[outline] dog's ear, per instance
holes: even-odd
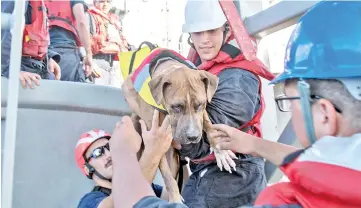
[[[158,77],[152,78],[152,79],[149,83],[149,87],[153,97],[155,101],[158,105],[160,105],[164,97],[163,93],[164,93],[165,88],[171,84],[168,76],[158,76]]]
[[[207,97],[208,102],[211,102],[212,98],[214,95],[218,86],[218,77],[208,72],[201,70],[203,71],[199,71],[200,73],[201,79],[205,85],[205,86]]]

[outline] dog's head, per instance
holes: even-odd
[[[191,69],[184,66],[171,71],[168,73],[156,77],[149,82],[150,89],[157,104],[162,104],[168,112],[170,116],[173,137],[177,142],[181,144],[198,143],[201,139],[203,127],[203,113],[206,107],[207,102],[210,102],[218,86],[218,77],[205,71]]]

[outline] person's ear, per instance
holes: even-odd
[[[325,99],[319,99],[313,106],[313,112],[312,112],[314,119],[315,130],[320,135],[315,135],[319,138],[320,137],[327,136],[336,136],[338,131],[338,124],[337,111],[336,111],[334,106],[329,100]]]
[[[86,175],[89,175],[89,169],[85,164],[83,168]]]

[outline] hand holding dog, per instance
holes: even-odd
[[[140,120],[141,128],[142,132],[142,136],[145,148],[144,152],[150,153],[153,155],[155,154],[161,156],[162,156],[166,153],[170,146],[172,141],[172,135],[169,117],[170,116],[166,116],[161,125],[159,127],[159,111],[155,110],[153,116],[151,129],[148,132],[145,122],[142,120]]]
[[[122,151],[126,150],[136,154],[139,150],[142,142],[142,138],[141,137],[135,129],[131,119],[129,116],[124,116],[121,121],[117,123],[112,135],[112,136],[109,142],[111,151]]]
[[[258,138],[253,136],[249,134],[238,130],[238,129],[222,124],[213,124],[213,129],[218,131],[213,132],[212,136],[218,138],[215,140],[216,144],[216,148],[223,150],[232,150],[232,151],[244,154],[254,154],[254,141],[258,139]]]

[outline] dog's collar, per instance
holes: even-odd
[[[196,66],[190,61],[186,59],[179,54],[171,50],[164,50],[155,56],[150,62],[150,66],[149,70],[151,77],[154,73],[154,71],[158,65],[159,66],[162,63],[169,60],[173,60],[177,61],[182,64],[186,65],[187,67],[192,69],[197,70]]]
[[[173,58],[169,57],[163,57],[159,58],[158,60],[156,60],[155,64],[150,70],[151,77],[154,73],[154,70],[161,64],[166,61],[173,60],[174,60]]]

